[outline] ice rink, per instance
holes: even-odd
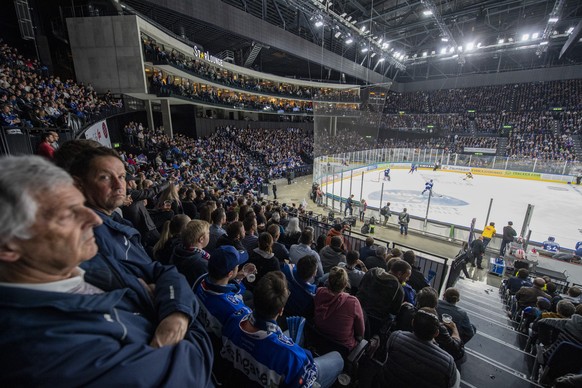
[[[368,172],[364,175],[354,176],[351,186],[351,193],[355,195],[355,200],[366,199],[370,207],[379,207],[383,185],[382,205],[391,201],[391,210],[399,212],[406,207],[411,215],[425,218],[429,193],[421,194],[427,181],[433,178],[434,184],[428,218],[469,227],[473,217],[477,219],[476,228],[482,229],[485,225],[490,199],[493,199],[489,222],[495,222],[498,233],[502,233],[503,226],[509,221],[513,221],[515,230],[520,233],[527,209],[528,203],[535,206],[530,224],[532,240],[542,242],[549,236],[555,236],[558,243],[565,248],[573,249],[577,241],[582,241],[582,186],[529,180],[477,175],[472,179],[464,179],[466,174],[449,171],[418,170],[412,174],[403,169],[391,169],[391,181],[384,181],[378,170]],[[338,180],[323,187],[323,191],[340,195],[340,183],[342,197],[346,198],[350,190],[350,174],[344,174],[344,181]]]

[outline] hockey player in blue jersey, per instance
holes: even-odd
[[[238,267],[248,260],[248,253],[244,251],[238,251],[233,246],[225,245],[214,250],[208,262],[208,273],[200,277],[195,283],[193,287],[194,292],[201,303],[199,318],[208,333],[214,335],[215,339],[220,339],[222,335],[222,327],[229,317],[237,311],[243,310],[246,315],[252,310],[246,306],[243,300],[245,288],[241,281],[247,274],[253,274],[257,271],[254,264],[246,264],[240,272]]]
[[[422,192],[421,194],[424,195],[425,192],[428,191],[432,191],[433,185],[433,181],[431,178],[431,180],[425,183],[425,188]]]
[[[384,181],[389,181],[391,180],[390,173],[390,168],[388,168],[384,170]]]
[[[410,174],[415,172],[415,170],[416,172],[418,168],[419,167],[414,164],[412,164],[410,169],[408,173]]]
[[[559,252],[560,248],[560,246],[559,244],[555,242],[555,237],[550,236],[547,240],[543,242],[543,249],[550,252],[555,252],[555,253]]]
[[[343,368],[343,360],[340,354],[334,351],[314,359],[310,352],[302,348],[283,333],[277,323],[277,318],[281,316],[289,294],[286,277],[279,271],[271,271],[264,275],[257,284],[254,293],[255,311],[246,315],[241,310],[232,315],[223,328],[223,346],[221,352],[222,357],[232,363],[232,366],[246,376],[251,381],[262,387],[312,387],[316,382],[322,387],[327,388],[332,386]],[[249,385],[240,382],[241,386]]]

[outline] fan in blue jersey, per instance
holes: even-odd
[[[431,192],[433,187],[433,181],[431,178],[431,180],[425,183],[425,188],[422,192],[421,194],[424,195],[425,192],[427,191]]]
[[[218,248],[213,251],[208,263],[208,273],[200,277],[195,283],[193,289],[197,297],[201,302],[199,317],[207,332],[220,339],[222,335],[222,327],[230,316],[241,309],[245,314],[252,312],[243,301],[243,296],[245,288],[241,281],[246,275],[256,272],[254,264],[246,264],[240,272],[239,265],[247,261],[248,255],[246,251],[239,252],[232,246],[226,245]]]
[[[384,170],[384,181],[389,181],[391,180],[390,175],[390,168],[388,168]]]
[[[251,381],[262,387],[312,387],[316,382],[322,387],[331,387],[343,368],[343,360],[339,352],[331,352],[314,359],[310,352],[302,348],[283,333],[275,321],[281,315],[289,295],[285,274],[279,271],[271,271],[264,275],[257,284],[254,294],[255,311],[247,315],[241,310],[232,315],[223,328],[223,346],[220,354]],[[241,386],[245,386],[243,381]]]

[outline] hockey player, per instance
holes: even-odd
[[[463,180],[472,179],[473,179],[473,176],[471,172],[467,172],[465,178],[464,176]]]
[[[550,236],[547,240],[543,242],[543,249],[547,251],[556,253],[560,251],[560,246],[559,244],[555,242],[555,237]]]
[[[412,164],[410,169],[408,173],[410,174],[415,172],[416,170],[417,172],[418,167],[414,164]]]
[[[388,168],[384,170],[384,181],[391,181],[390,174],[390,168]]]
[[[425,183],[425,188],[422,192],[421,194],[424,195],[425,192],[427,191],[431,192],[433,187],[433,181],[431,178],[431,180]]]

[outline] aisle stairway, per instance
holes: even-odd
[[[582,136],[574,135],[572,136],[573,142],[573,149],[579,160],[581,156],[582,158],[582,146],[581,144]]]
[[[499,156],[505,156],[506,148],[508,141],[507,137],[499,137],[498,140],[497,151],[496,155]]]
[[[462,366],[461,372],[462,380],[461,387],[497,388],[504,387],[518,388],[523,387],[540,387],[529,380],[530,372],[534,360],[532,355],[523,351],[527,337],[515,331],[515,325],[506,315],[504,305],[500,297],[498,288],[491,285],[499,283],[499,278],[471,268],[472,279],[463,279],[458,281],[456,285],[460,292],[461,298],[458,306],[463,308],[468,314],[471,321],[477,328],[477,333],[466,345],[467,362]]]

